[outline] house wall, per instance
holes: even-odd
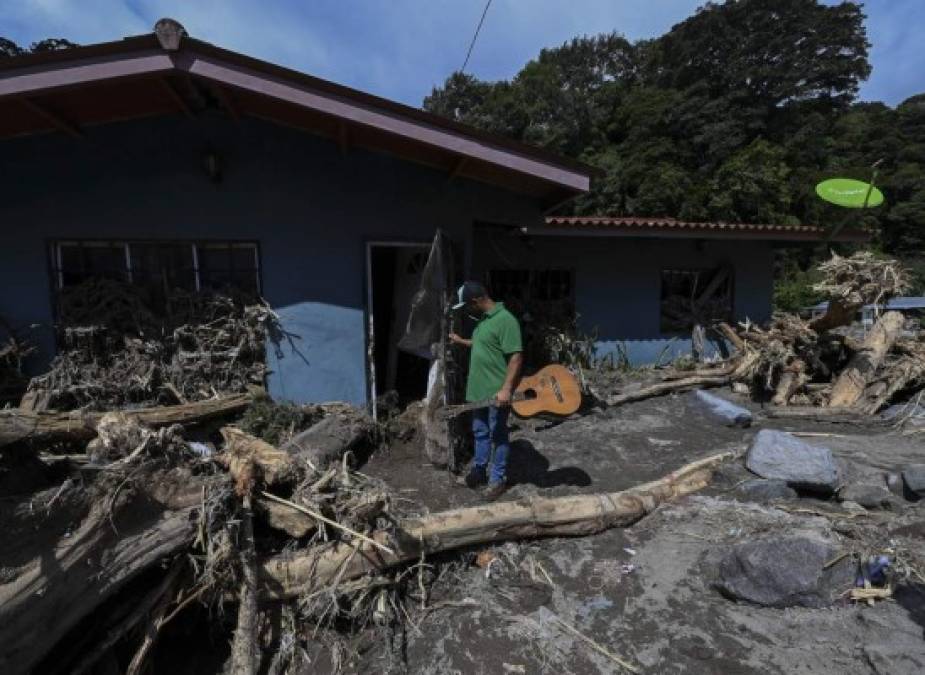
[[[41,372],[53,355],[51,288],[47,255],[48,241],[68,238],[257,240],[260,245],[263,295],[278,312],[291,339],[269,349],[270,391],[277,398],[299,402],[342,400],[360,404],[366,401],[365,242],[372,240],[430,241],[439,226],[466,251],[473,220],[538,223],[542,214],[536,201],[466,179],[449,181],[446,174],[380,154],[350,148],[345,154],[331,141],[254,119],[243,119],[238,123],[218,117],[148,119],[88,129],[85,140],[57,134],[0,141],[0,315],[15,326],[41,324],[33,334],[41,349],[31,367]],[[223,159],[223,180],[217,185],[207,178],[201,157],[209,146]]]
[[[734,270],[734,309],[737,318],[761,322],[770,318],[773,285],[772,270],[772,248],[769,242],[622,237],[587,237],[533,236],[526,238],[495,228],[477,228],[473,244],[473,272],[481,278],[490,269],[516,268],[529,269],[572,269],[575,274],[575,300],[581,331],[597,335],[598,356],[605,356],[624,348],[632,364],[643,364],[669,360],[691,351],[690,336],[663,335],[660,330],[660,290],[662,269],[700,269],[729,264]]]

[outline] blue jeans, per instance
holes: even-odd
[[[510,411],[509,407],[492,407],[480,409],[473,412],[472,428],[475,442],[475,452],[474,465],[480,468],[486,468],[492,458],[492,445],[494,445],[494,454],[489,479],[491,484],[504,483],[506,478],[506,472],[510,448],[507,422]]]

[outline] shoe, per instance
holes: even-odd
[[[465,485],[471,489],[474,489],[482,485],[486,485],[488,481],[486,467],[481,467],[473,465],[469,472],[465,478]]]
[[[491,483],[485,492],[484,497],[486,501],[496,501],[500,496],[506,492],[508,486],[503,482],[497,482],[495,483]]]

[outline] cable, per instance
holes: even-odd
[[[487,0],[486,4],[470,44],[463,64],[460,73],[464,73],[470,58],[473,49],[488,10],[491,4],[492,0]]]

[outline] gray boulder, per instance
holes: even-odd
[[[908,496],[919,499],[925,497],[925,464],[913,464],[905,467],[902,473],[902,479]]]
[[[788,433],[775,430],[761,430],[753,441],[746,455],[746,467],[761,478],[782,480],[795,489],[830,494],[837,489],[839,482],[839,468],[829,448],[809,444]]]
[[[844,502],[854,502],[869,510],[878,509],[895,510],[900,507],[902,502],[887,488],[886,484],[875,484],[855,483],[841,488],[838,493],[839,499]]]
[[[751,602],[759,605],[778,608],[796,606],[819,608],[831,605],[843,591],[853,586],[856,571],[850,557],[846,558],[827,569],[822,567],[840,553],[839,546],[808,534],[743,543],[733,546],[721,560],[719,566],[719,578],[715,585],[726,596],[732,599]]]
[[[745,428],[750,426],[752,422],[752,415],[750,411],[704,390],[695,390],[694,395],[695,400],[705,408],[709,416],[725,426]]]
[[[765,502],[776,499],[782,499],[795,498],[798,496],[796,491],[789,487],[784,480],[750,479],[737,486],[736,491],[736,495],[742,499],[749,501],[760,502]]]

